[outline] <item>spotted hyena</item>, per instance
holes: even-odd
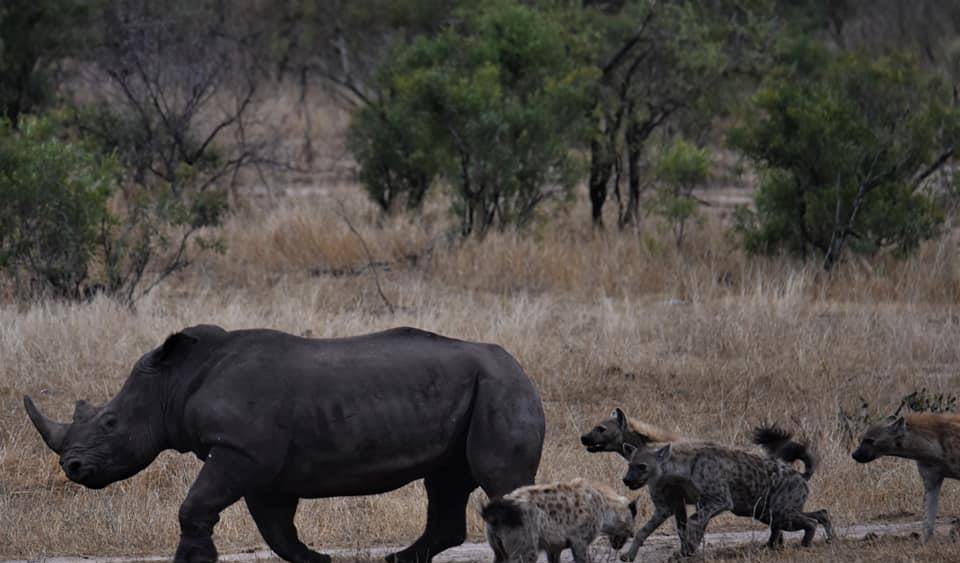
[[[522,487],[500,498],[493,500],[484,507],[481,514],[486,523],[486,537],[495,554],[495,563],[513,562],[535,563],[539,549],[546,551],[549,563],[558,563],[562,549],[570,547],[575,563],[587,563],[589,559],[588,546],[599,534],[607,535],[614,549],[620,549],[632,533],[637,505],[607,487],[590,483],[582,479],[576,479],[570,482]]]
[[[648,485],[654,505],[654,515],[636,534],[633,545],[620,559],[632,562],[645,539],[675,512],[677,491],[696,499],[698,513],[691,517],[681,541],[681,554],[692,554],[702,539],[708,522],[715,516],[728,510],[739,516],[751,517],[770,525],[771,535],[768,544],[772,547],[782,544],[782,531],[804,530],[802,545],[811,545],[818,523],[824,526],[829,540],[834,536],[827,511],[802,512],[809,490],[808,480],[815,466],[807,449],[798,443],[787,448],[785,443],[769,441],[765,446],[769,453],[795,456],[812,462],[802,474],[778,457],[706,442],[683,442],[660,447],[626,448],[631,461],[623,482],[633,490]],[[757,428],[754,440],[760,443],[772,433],[786,434],[775,428]],[[653,492],[664,488],[668,492],[658,497]]]
[[[581,436],[581,442],[589,452],[611,452],[623,455],[623,444],[630,444],[638,448],[651,443],[664,443],[680,441],[684,439],[678,434],[638,420],[627,416],[622,409],[617,407],[608,418],[601,421],[590,430]]]
[[[927,543],[934,531],[940,490],[944,479],[960,479],[960,414],[947,414],[918,413],[895,418],[891,417],[870,428],[865,432],[852,456],[857,462],[867,463],[883,456],[894,456],[915,460],[924,485],[925,520],[922,540]]]

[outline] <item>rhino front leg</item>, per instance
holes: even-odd
[[[178,513],[181,530],[181,538],[174,559],[178,563],[202,563],[217,561],[217,552],[211,536],[214,526],[219,522],[219,513],[242,497],[244,491],[255,477],[260,474],[249,459],[228,449],[214,448],[209,455],[180,508]]]
[[[294,518],[299,501],[297,497],[265,495],[247,495],[244,500],[261,534],[268,545],[278,556],[287,561],[302,563],[330,563],[330,555],[321,554],[311,550],[299,540],[294,522]]]

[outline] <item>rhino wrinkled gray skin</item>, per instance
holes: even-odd
[[[265,541],[281,557],[290,561],[329,562],[329,557],[310,550],[298,538],[293,519],[300,498],[378,494],[423,478],[428,500],[426,530],[410,547],[386,557],[392,563],[422,562],[465,539],[465,510],[469,494],[479,485],[492,499],[535,481],[546,427],[539,393],[514,359],[499,346],[460,341],[408,328],[343,339],[308,339],[270,330],[228,331],[203,324],[172,335],[160,347],[142,356],[118,394],[101,408],[78,401],[72,424],[50,421],[24,396],[26,411],[48,446],[57,453],[66,476],[94,490],[131,476],[148,466],[163,449],[191,452],[205,462],[179,511],[181,535],[175,561],[215,561],[216,551],[210,535],[223,509],[243,498]]]

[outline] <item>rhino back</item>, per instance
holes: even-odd
[[[196,389],[185,400],[183,422],[192,443],[190,448],[203,458],[213,446],[225,446],[240,450],[274,473],[274,487],[304,496],[366,494],[393,489],[415,479],[449,459],[461,457],[480,378],[496,378],[499,385],[523,390],[531,385],[519,367],[514,373],[490,373],[490,347],[441,337],[412,329],[398,329],[364,336],[339,339],[306,339],[275,331],[253,330],[232,332],[206,362],[191,384]]]

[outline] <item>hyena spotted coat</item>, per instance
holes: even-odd
[[[938,507],[940,490],[944,479],[960,479],[960,414],[946,414],[917,413],[897,418],[891,417],[870,428],[865,432],[852,456],[857,462],[867,463],[883,456],[892,456],[915,460],[924,485],[925,520],[922,539],[925,544],[933,534]]]
[[[770,436],[790,436],[777,428],[758,428],[753,439],[773,454],[787,452],[812,461],[803,474],[779,459],[736,448],[705,442],[683,442],[656,448],[649,447],[638,449],[627,446],[631,461],[623,482],[633,490],[645,486],[650,488],[655,510],[649,521],[638,531],[630,550],[620,559],[632,562],[645,539],[672,514],[677,503],[676,498],[657,501],[652,492],[656,490],[683,491],[687,497],[696,496],[698,512],[688,522],[685,537],[681,537],[681,554],[691,555],[702,539],[708,522],[717,515],[728,510],[739,516],[751,517],[770,525],[771,535],[768,544],[772,547],[782,543],[782,531],[804,530],[802,545],[807,546],[812,542],[818,523],[824,526],[829,540],[834,536],[827,511],[802,512],[809,490],[808,480],[813,469],[812,457],[800,443],[785,449],[786,443],[781,440],[772,440]]]
[[[486,537],[495,554],[495,563],[515,562],[520,563],[535,563],[540,549],[546,551],[549,563],[559,563],[561,550],[570,547],[575,563],[589,563],[589,544],[600,534],[607,535],[614,549],[620,549],[632,533],[637,505],[605,486],[590,483],[582,479],[576,479],[570,482],[522,487],[500,498],[493,500],[483,508],[481,515],[486,524]]]

